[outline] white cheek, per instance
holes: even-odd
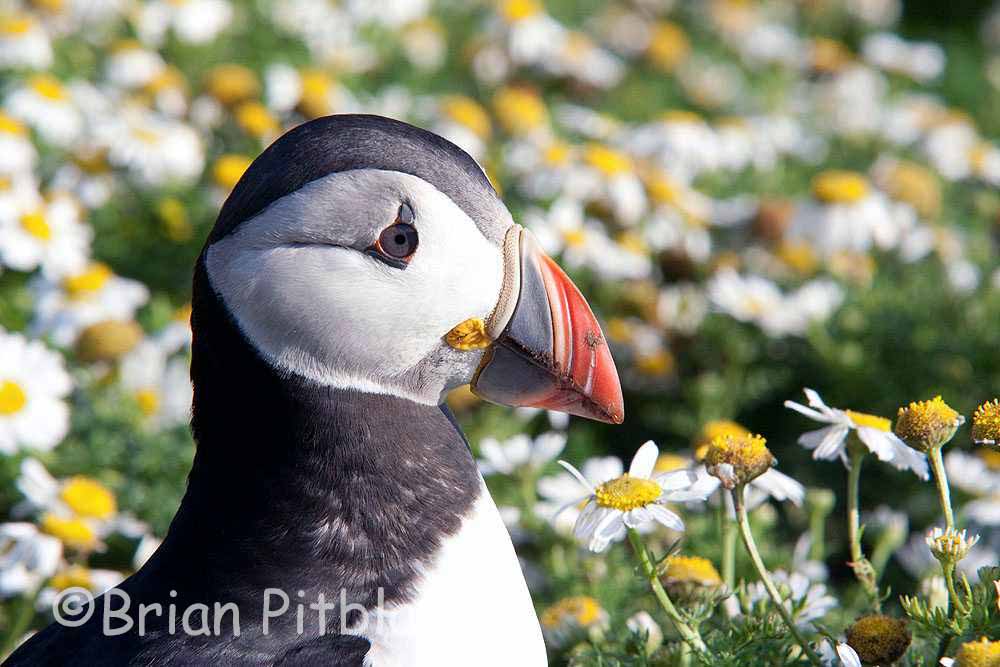
[[[356,250],[326,245],[265,244],[261,240],[288,238],[289,225],[310,225],[310,220],[295,219],[304,213],[299,206],[295,216],[275,217],[273,210],[271,218],[248,221],[235,233],[212,246],[207,257],[211,281],[251,342],[273,364],[325,384],[407,395],[413,389],[411,381],[402,379],[442,345],[442,339],[453,326],[471,317],[486,318],[497,302],[503,278],[501,253],[453,201],[422,180],[398,174],[393,183],[404,188],[417,213],[418,249],[406,269],[392,268]],[[435,401],[441,387],[427,387],[425,399]]]

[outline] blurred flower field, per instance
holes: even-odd
[[[764,665],[801,664],[1000,665],[1000,531],[1000,404],[1000,383],[1000,5],[954,26],[895,0],[584,0],[368,0],[0,0],[0,625],[0,656],[50,619],[52,598],[71,585],[102,592],[136,569],[158,544],[181,497],[194,448],[189,432],[190,271],[219,207],[253,158],[284,130],[313,117],[340,112],[376,113],[407,120],[452,139],[480,162],[515,216],[572,275],[604,323],[626,391],[626,424],[617,427],[483,404],[462,388],[450,397],[517,545],[554,665]]]

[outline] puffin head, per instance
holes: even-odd
[[[543,253],[529,231],[516,224],[477,163],[461,149],[438,136],[402,122],[370,115],[339,115],[317,119],[290,130],[254,160],[225,203],[200,259],[211,289],[256,353],[279,374],[304,378],[325,386],[396,395],[427,404],[439,404],[448,390],[468,382],[480,397],[505,405],[542,407],[618,424],[623,420],[623,401],[617,372],[598,322],[577,288],[554,262]]]

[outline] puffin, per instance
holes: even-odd
[[[541,628],[510,537],[457,421],[443,401],[450,390],[466,384],[481,398],[498,404],[554,410],[609,423],[621,423],[625,414],[619,377],[599,323],[578,288],[509,212],[476,160],[444,138],[404,122],[373,115],[347,114],[319,118],[290,129],[256,158],[225,201],[194,268],[192,304],[192,432],[197,446],[185,494],[161,545],[141,568],[113,590],[79,605],[26,641],[6,662],[10,665],[330,665],[354,667],[546,666]]]

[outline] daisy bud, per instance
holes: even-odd
[[[876,614],[860,618],[846,630],[847,644],[856,651],[863,664],[876,665],[889,665],[900,659],[906,652],[911,642],[911,634],[903,620]]]
[[[648,612],[644,611],[640,611],[625,621],[627,628],[634,633],[646,637],[645,650],[647,656],[652,655],[662,645],[663,639],[662,631],[660,627]]]
[[[972,439],[977,444],[996,445],[1000,444],[1000,399],[995,399],[985,402],[976,409],[972,417]]]
[[[748,483],[768,470],[777,462],[766,446],[766,441],[763,436],[750,434],[745,436],[737,436],[725,435],[714,438],[710,444],[705,456],[705,464],[708,472],[720,479],[725,488],[730,489]]]
[[[76,350],[79,358],[85,362],[109,362],[119,359],[133,349],[142,338],[143,334],[142,328],[135,321],[122,321],[109,320],[93,324],[82,330],[76,343]]]
[[[939,448],[951,440],[960,425],[964,423],[964,417],[944,402],[940,395],[929,400],[912,402],[907,406],[899,408],[894,432],[911,448],[924,453]]]
[[[985,636],[979,640],[963,644],[956,655],[953,663],[953,667],[997,667],[1000,663],[1000,641],[989,641]]]
[[[592,630],[600,631],[608,624],[608,615],[597,600],[589,596],[574,596],[561,599],[543,611],[540,617],[540,621],[547,643],[554,648],[560,648],[586,636]]]
[[[671,555],[660,567],[661,579],[670,594],[680,599],[691,599],[704,589],[716,590],[723,585],[722,579],[714,565],[709,559],[695,556]]]
[[[744,437],[751,435],[750,431],[736,422],[729,420],[710,420],[703,425],[694,441],[693,445],[696,461],[703,461],[708,450],[709,446],[714,439],[721,436]]]
[[[935,527],[925,536],[925,541],[936,559],[946,568],[953,567],[967,556],[972,547],[976,545],[980,539],[979,535],[968,536],[965,530],[959,531],[952,529],[943,530],[939,527]]]

